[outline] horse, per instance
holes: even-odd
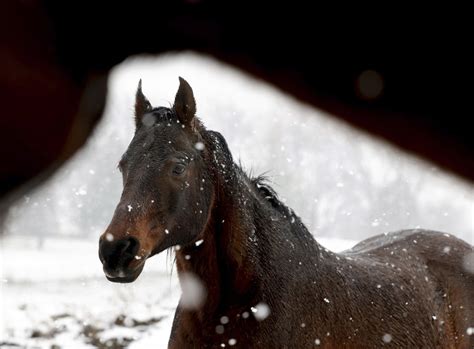
[[[141,273],[147,259],[174,246],[177,271],[183,293],[176,310],[169,341],[169,348],[219,348],[233,346],[243,348],[473,348],[474,342],[474,274],[462,263],[474,253],[473,246],[446,233],[418,229],[394,232],[372,237],[341,253],[334,253],[319,245],[294,211],[282,203],[264,177],[250,177],[233,159],[225,139],[220,133],[206,129],[196,114],[196,104],[192,88],[181,76],[173,107],[153,107],[143,93],[140,79],[135,98],[135,135],[118,165],[123,177],[123,192],[109,225],[99,240],[99,255],[106,278],[112,282],[132,283]]]

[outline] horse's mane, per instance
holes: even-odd
[[[286,218],[290,218],[295,220],[300,221],[299,217],[278,198],[278,195],[274,189],[269,185],[270,179],[263,173],[254,177],[251,170],[247,172],[240,161],[238,164],[234,163],[232,155],[224,138],[219,132],[208,130],[203,134],[212,137],[210,141],[217,153],[222,157],[219,161],[223,163],[232,164],[235,170],[248,180],[255,191],[260,198],[267,201],[271,207],[281,214]]]
[[[270,186],[269,182],[269,178],[264,174],[259,175],[254,177],[250,174],[248,174],[250,181],[261,198],[262,198],[269,202],[272,207],[279,212],[285,217],[288,218],[293,217],[297,218],[293,211],[282,202],[278,197],[278,195],[274,189]]]

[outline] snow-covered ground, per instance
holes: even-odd
[[[112,348],[166,348],[174,313],[180,294],[176,273],[169,256],[163,253],[149,260],[142,275],[133,284],[116,284],[108,282],[103,275],[100,262],[97,256],[97,242],[90,240],[73,240],[65,238],[44,239],[41,243],[37,238],[27,237],[7,237],[0,240],[0,348],[93,348],[97,347]],[[319,239],[321,244],[334,251],[340,251],[351,247],[354,243],[348,240],[338,239]]]
[[[171,260],[166,258],[166,253],[149,260],[143,274],[134,284],[126,285],[114,284],[107,281],[103,275],[100,262],[97,256],[97,242],[66,239],[45,239],[42,243],[36,238],[11,237],[0,240],[1,272],[1,307],[0,346],[4,345],[47,348],[58,347],[65,348],[122,347],[129,343],[129,348],[147,348],[146,341],[152,341],[157,348],[166,348],[173,312],[180,294],[175,272],[171,275],[172,265]]]

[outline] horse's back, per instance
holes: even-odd
[[[442,252],[446,251],[443,247],[451,247],[451,245],[462,250],[468,250],[472,251],[472,246],[450,234],[434,231],[418,229],[413,229],[409,230],[404,230],[377,235],[361,241],[351,248],[342,252],[344,254],[354,254],[374,252],[378,249],[386,249],[392,247],[396,248],[400,246],[405,245],[412,247],[421,246],[429,246],[436,249],[440,247]]]
[[[474,326],[474,247],[464,241],[445,233],[416,229],[418,230],[408,230],[379,235],[362,241],[350,249],[342,252],[342,255],[364,259],[385,260],[396,259],[400,261],[406,261],[406,265],[411,264],[414,260],[425,265],[428,271],[437,282],[441,300],[446,306],[447,318],[449,322],[447,326],[453,337],[458,337],[459,348],[469,347],[474,344],[474,336],[468,336],[469,328]]]

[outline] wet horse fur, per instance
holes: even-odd
[[[175,255],[179,279],[188,273],[197,277],[205,287],[207,295],[200,307],[190,310],[181,304],[177,306],[168,348],[219,348],[232,344],[239,348],[474,348],[474,337],[468,334],[468,328],[474,326],[474,275],[463,269],[463,260],[474,251],[472,246],[449,234],[418,229],[394,232],[372,237],[341,253],[334,253],[319,245],[295,213],[283,204],[262,177],[251,178],[234,162],[225,140],[219,133],[206,129],[195,116],[195,103],[190,86],[182,78],[173,108],[153,108],[138,87],[136,104],[137,130],[124,158],[129,164],[128,174],[124,178],[124,192],[111,223],[100,241],[100,255],[106,271],[114,263],[131,274],[117,276],[109,272],[109,281],[132,282],[141,271],[145,259],[170,247],[180,245]],[[175,151],[186,153],[196,166],[189,169],[187,185],[175,187],[191,196],[185,197],[166,192],[162,171],[153,172],[153,164],[145,169],[142,160],[157,159],[171,141]],[[117,239],[134,239],[132,255],[145,250],[142,263],[122,257],[130,251],[130,242],[118,247],[107,244],[104,237],[108,232]],[[262,303],[269,308],[268,317],[259,320]],[[155,197],[159,207],[155,212],[145,201]],[[137,202],[140,209],[124,210],[128,202]],[[142,144],[146,139],[153,143],[146,153]],[[175,201],[169,210],[164,200]],[[175,224],[165,235],[163,227]],[[154,215],[161,217],[152,224]],[[158,224],[160,233],[152,228]],[[151,114],[151,121],[143,122]],[[197,143],[204,146],[196,150]]]

